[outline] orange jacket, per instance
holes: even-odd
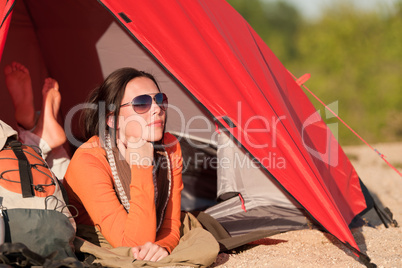
[[[154,188],[152,172],[152,167],[131,166],[130,203],[130,209],[128,214],[118,199],[114,187],[112,172],[107,159],[105,150],[100,145],[98,136],[94,136],[77,149],[70,163],[63,182],[67,190],[70,203],[78,209],[79,214],[76,220],[77,224],[97,226],[108,242],[114,247],[125,246],[133,247],[149,242],[155,243],[171,252],[178,243],[180,236],[179,227],[180,229],[181,192],[183,188],[182,177],[182,159],[180,146],[176,138],[169,133],[165,133],[164,143],[171,162],[172,182],[171,193],[161,227],[156,234],[156,214],[154,198]]]

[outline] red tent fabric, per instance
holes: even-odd
[[[226,130],[243,145],[245,149],[263,165],[289,194],[293,196],[323,227],[343,242],[359,249],[348,227],[353,217],[367,207],[360,186],[358,176],[336,140],[322,120],[316,116],[315,110],[305,94],[278,59],[244,19],[224,0],[173,0],[169,1],[159,0],[135,2],[127,1],[99,1],[148,52],[215,118],[216,123]],[[7,1],[1,0],[0,5],[3,20],[0,31],[1,53],[4,46],[10,21],[10,8],[15,4],[13,0]],[[268,160],[268,156],[286,160],[280,164]]]
[[[4,47],[8,30],[10,25],[11,17],[12,13],[12,9],[15,3],[15,1],[0,0],[0,14],[2,14],[1,18],[0,31],[0,57],[1,57]]]
[[[327,138],[328,128],[321,120],[303,129],[303,125],[315,110],[308,98],[268,47],[242,17],[226,1],[151,1],[137,5],[130,6],[123,2],[101,1],[133,35],[183,86],[193,94],[217,120],[224,127],[257,159],[264,165],[264,158],[271,153],[286,159],[286,169],[265,167],[292,196],[296,198],[305,209],[331,233],[338,237],[341,241],[349,243],[358,249],[348,225],[353,217],[367,207],[365,202],[356,173],[334,137]],[[311,155],[305,144],[317,152],[326,153],[326,159],[318,159]],[[232,128],[223,120],[226,115],[237,127]],[[249,130],[265,130],[269,131],[250,131]],[[240,109],[237,102],[241,103]],[[336,161],[336,166],[331,166]]]

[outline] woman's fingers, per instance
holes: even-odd
[[[165,248],[161,248],[158,250],[158,254],[155,254],[156,257],[155,260],[151,260],[154,261],[158,261],[168,256],[168,253],[166,249]]]
[[[144,260],[157,261],[161,259],[166,256],[167,256],[167,251],[163,248],[155,244],[151,244],[149,248],[149,250],[146,256],[145,256]],[[166,252],[166,255],[163,254]]]
[[[153,144],[147,141],[140,138],[130,137],[124,142],[118,138],[117,142],[117,146],[120,152],[125,158],[125,159],[129,165],[151,166],[153,163]]]
[[[138,259],[138,255],[140,251],[140,246],[136,246],[138,247],[132,247],[131,250],[132,253],[134,258],[137,259]]]
[[[127,145],[126,143],[127,148],[141,148],[145,143],[146,145],[147,141],[141,138],[137,137],[135,137],[131,136],[127,138]]]
[[[148,242],[141,246],[134,247],[131,249],[134,257],[135,258],[139,260],[154,261],[158,261],[162,259],[167,256],[168,256],[168,253],[166,249],[150,242]]]

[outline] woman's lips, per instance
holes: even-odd
[[[148,124],[148,126],[161,127],[163,126],[163,121],[161,120],[158,120],[154,121]]]

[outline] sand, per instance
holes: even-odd
[[[315,230],[304,230],[284,233],[257,241],[243,247],[239,250],[228,253],[221,253],[211,267],[332,267],[365,267],[352,252],[340,243],[331,235]],[[371,193],[393,212],[395,218],[402,226],[402,178],[391,168],[372,150],[367,145],[342,147],[351,160],[358,174]],[[361,250],[370,257],[372,262],[379,267],[402,267],[402,228],[386,228],[382,225],[376,228],[368,227],[358,228],[352,232]],[[387,160],[402,172],[402,143],[393,143],[391,144],[378,144],[373,147],[386,156]]]

